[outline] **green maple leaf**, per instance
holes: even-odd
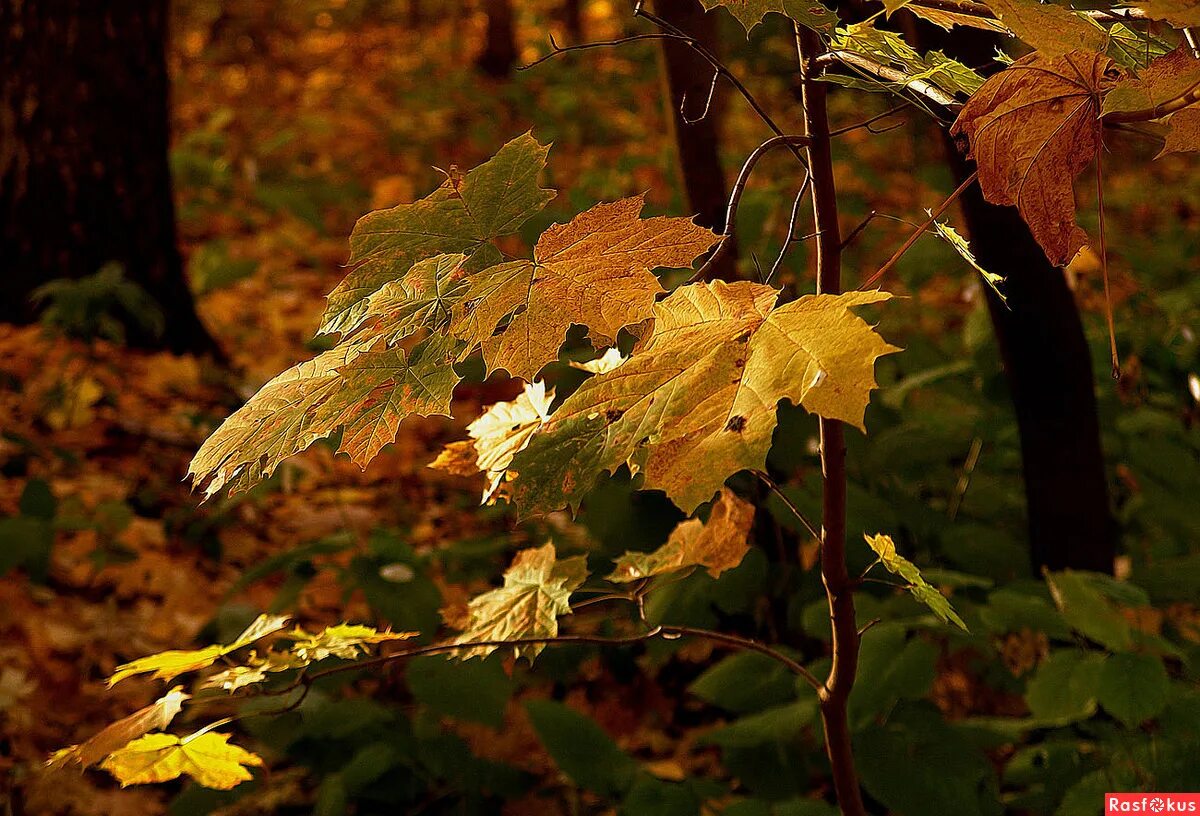
[[[351,272],[330,294],[320,333],[345,332],[360,322],[367,307],[365,300],[390,281],[400,280],[417,261],[439,254],[460,253],[471,255],[482,250],[494,238],[515,232],[526,220],[541,210],[556,195],[554,191],[538,187],[538,178],[545,165],[549,145],[540,145],[529,132],[507,143],[493,158],[459,178],[453,167],[444,183],[423,200],[369,213],[358,220],[351,236]]]
[[[612,472],[624,465],[645,473],[644,489],[660,489],[688,513],[715,494],[727,477],[740,470],[763,468],[776,424],[776,405],[785,398],[821,416],[839,419],[861,428],[870,390],[875,387],[874,362],[880,356],[897,351],[849,309],[889,299],[885,292],[806,296],[773,310],[779,291],[760,284],[715,282],[682,287],[654,307],[653,331],[626,362],[585,382],[556,412],[513,461],[515,502],[527,511],[547,511],[578,503],[601,472]]]

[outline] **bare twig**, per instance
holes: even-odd
[[[791,499],[785,494],[777,483],[766,473],[755,469],[755,474],[787,508],[797,520],[799,520],[813,538],[820,542],[822,536],[805,517]]]
[[[776,148],[783,147],[794,148],[808,144],[808,137],[795,135],[779,135],[766,140],[751,152],[745,161],[731,190],[727,208],[723,233],[716,247],[699,269],[694,273],[689,282],[705,280],[710,270],[726,249],[734,235],[737,212],[740,201],[754,168],[762,157]]]
[[[710,111],[720,77],[721,76],[719,72],[714,71],[707,94],[704,107],[699,116],[695,117],[689,117],[686,112],[687,96],[687,90],[682,95],[679,110],[679,114],[683,122],[687,124],[694,124],[699,122],[706,118]]]
[[[967,188],[977,180],[978,173],[976,171],[963,181],[956,190],[933,211],[927,220],[916,229],[905,242],[878,271],[860,285],[858,289],[864,289],[871,286],[884,276],[934,223],[945,211],[955,201],[965,192]]]
[[[859,69],[892,83],[919,94],[942,107],[950,109],[956,108],[960,104],[957,99],[926,80],[914,77],[898,69],[885,65],[860,54],[844,50],[824,52],[818,60],[820,66],[838,63]]]
[[[774,262],[764,282],[769,284],[782,267],[784,260],[792,245],[808,237],[814,237],[820,232],[816,231],[807,236],[797,237],[795,233],[799,218],[801,205],[811,181],[811,174],[806,172],[805,177],[795,197],[788,222],[786,237]]]

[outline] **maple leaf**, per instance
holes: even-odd
[[[601,472],[613,472],[624,464],[645,472],[645,489],[661,489],[688,514],[715,494],[728,476],[743,469],[762,469],[776,423],[776,407],[785,398],[814,413],[861,427],[874,380],[874,360],[899,349],[884,342],[851,308],[887,300],[891,295],[877,291],[807,296],[772,310],[779,291],[761,284],[715,282],[681,287],[655,306],[652,333],[617,370],[590,378],[559,408],[526,449],[514,457],[514,500],[526,510],[546,511],[577,504]]]
[[[826,7],[816,0],[734,0],[700,0],[706,12],[721,6],[725,8],[746,28],[747,34],[769,13],[780,13],[814,30],[822,31],[832,29],[837,22],[837,17]]]
[[[648,317],[655,297],[663,291],[651,269],[687,267],[720,239],[718,235],[687,218],[669,217],[639,218],[645,200],[641,195],[613,202],[598,204],[565,224],[556,224],[545,231],[536,243],[533,261],[521,260],[499,264],[469,277],[462,304],[456,307],[451,331],[472,347],[480,343],[489,371],[504,368],[511,374],[530,382],[545,363],[554,361],[572,323],[586,325],[594,345],[611,345],[620,329]],[[494,334],[501,319],[513,315],[503,332]]]
[[[922,54],[915,50],[898,34],[876,28],[872,21],[848,25],[839,29],[831,40],[831,49],[862,55],[871,61],[897,67],[907,77],[903,82],[885,83],[875,78],[864,84],[856,76],[837,79],[830,75],[830,80],[867,90],[901,90],[921,82],[929,83],[950,95],[970,96],[984,83],[983,77],[969,67],[944,55],[941,51],[931,50]]]
[[[310,633],[298,627],[287,635],[295,641],[290,651],[301,663],[310,663],[333,657],[349,660],[355,659],[367,651],[367,646],[385,642],[408,639],[417,636],[417,632],[380,632],[371,627],[353,624],[340,624],[332,626],[328,626],[319,633]]]
[[[1020,39],[1046,57],[1056,57],[1075,51],[1103,52],[1108,44],[1108,35],[1103,27],[1064,7],[1035,0],[987,0],[987,4],[1005,26]]]
[[[123,786],[164,782],[186,775],[205,787],[226,790],[252,778],[247,767],[264,765],[260,757],[238,746],[227,743],[230,735],[207,731],[202,731],[186,737],[167,734],[150,734],[134,741],[110,755],[99,767],[110,772]]]
[[[498,493],[506,479],[513,455],[524,448],[531,437],[549,418],[549,409],[554,397],[553,390],[547,392],[544,382],[539,381],[532,384],[525,384],[522,394],[515,400],[495,403],[469,425],[467,429],[471,439],[450,443],[429,466],[461,476],[472,476],[483,471],[488,476],[488,484],[482,495],[481,503],[488,503]]]
[[[183,704],[191,695],[184,693],[181,686],[176,686],[158,700],[132,714],[109,725],[83,743],[56,751],[45,764],[50,768],[59,768],[71,763],[76,763],[85,768],[95,764],[132,741],[150,732],[166,728],[180,711]]]
[[[209,646],[199,650],[172,650],[141,658],[119,666],[108,680],[109,688],[125,678],[139,674],[152,673],[155,679],[169,680],[181,674],[207,667],[223,656],[253,643],[284,628],[289,620],[287,616],[277,615],[261,615],[230,644]]]
[[[628,358],[622,354],[618,348],[613,347],[606,350],[604,354],[592,360],[583,362],[571,361],[569,366],[594,374],[602,374],[613,370],[625,362]]]
[[[974,28],[1001,33],[1010,33],[1003,23],[997,20],[966,13],[961,13],[914,4],[907,1],[896,7],[902,7],[919,17],[949,32],[955,26],[960,26]]]
[[[864,539],[877,556],[879,562],[890,572],[903,578],[907,583],[904,588],[916,599],[931,610],[943,623],[952,623],[967,632],[967,626],[948,601],[938,590],[927,582],[913,563],[897,553],[894,541],[890,536],[879,534],[872,536],[864,534]]]
[[[1155,20],[1163,20],[1178,28],[1187,28],[1200,26],[1200,2],[1196,0],[1135,0],[1135,5],[1142,9],[1148,18]]]
[[[198,450],[188,469],[196,485],[203,485],[206,499],[227,485],[231,492],[245,489],[270,476],[282,461],[343,427],[340,449],[363,468],[385,445],[393,441],[401,421],[409,415],[449,415],[451,397],[459,378],[452,367],[463,349],[455,340],[434,334],[405,351],[398,348],[375,348],[375,339],[359,343],[352,340],[285,371],[263,386],[247,403],[226,419]]]
[[[210,676],[201,684],[201,688],[218,688],[231,693],[241,688],[263,682],[268,678],[269,674],[286,671],[303,667],[307,662],[290,653],[274,651],[269,651],[263,656],[253,654],[247,658],[245,665],[236,665]]]
[[[555,195],[554,191],[538,187],[538,178],[545,165],[550,145],[540,145],[529,132],[507,143],[493,158],[460,177],[453,173],[433,193],[419,201],[369,213],[358,220],[351,235],[351,272],[331,293],[319,333],[340,332],[360,323],[367,307],[365,299],[389,282],[401,279],[415,262],[436,255],[448,253],[474,254],[494,238],[515,232],[527,219],[541,210]]]
[[[726,488],[722,488],[706,522],[693,518],[680,523],[672,532],[666,544],[651,553],[627,551],[616,562],[616,568],[607,580],[623,583],[696,566],[705,567],[713,578],[740,564],[749,549],[748,537],[754,518],[754,506],[742,499]]]
[[[389,281],[366,298],[356,321],[347,325],[345,333],[356,332],[356,339],[381,338],[390,346],[423,329],[443,332],[450,324],[452,306],[459,300],[466,287],[464,278],[469,272],[468,256],[460,253],[439,255],[419,261],[400,279]],[[479,252],[472,259],[486,253]]]
[[[1162,149],[1156,158],[1171,153],[1200,151],[1200,109],[1188,108],[1179,111],[1171,116],[1166,120],[1168,127],[1164,145]]]
[[[1076,51],[1056,58],[1032,53],[990,78],[965,104],[951,130],[952,135],[967,134],[971,156],[978,164],[979,182],[986,199],[995,204],[1016,206],[1050,261],[1059,267],[1070,261],[1088,239],[1075,220],[1073,181],[1092,160],[1100,147],[1100,99],[1123,73],[1111,59],[1098,53]]]
[[[1200,84],[1200,59],[1195,58],[1186,45],[1181,45],[1173,51],[1156,59],[1135,75],[1126,76],[1111,89],[1104,99],[1101,113],[1127,112],[1151,109],[1160,104],[1178,97]]]
[[[509,568],[504,574],[504,586],[479,595],[469,602],[468,619],[464,632],[453,642],[505,641],[555,637],[558,633],[558,617],[571,613],[569,597],[587,578],[586,556],[576,556],[558,561],[554,544],[548,543],[540,548],[531,548],[518,552]],[[544,644],[522,644],[514,647],[516,654],[532,661],[544,648]],[[491,654],[498,646],[478,646],[464,649],[457,654],[464,659]]]

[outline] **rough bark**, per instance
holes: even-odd
[[[706,116],[698,119],[704,111],[713,71],[708,63],[687,46],[678,42],[662,41],[662,65],[666,88],[667,120],[671,122],[681,175],[690,212],[697,214],[696,222],[721,233],[725,226],[725,210],[729,191],[720,159],[720,105],[714,101]],[[659,16],[695,38],[712,51],[717,51],[714,15],[706,15],[697,0],[655,0],[654,9]],[[715,262],[710,279],[736,280],[737,246],[729,246]],[[686,122],[681,115],[681,110],[689,118]]]
[[[177,248],[168,154],[168,78],[165,59],[167,0],[131,0],[127,2],[96,4],[80,0],[0,0],[0,255],[5,273],[0,278],[0,321],[27,322],[38,317],[29,293],[48,280],[88,276],[110,262],[120,263],[127,278],[144,288],[161,306],[167,324],[160,338],[130,324],[127,338],[132,344],[165,347],[174,351],[213,352],[217,348],[197,316]]]

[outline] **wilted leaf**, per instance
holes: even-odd
[[[247,767],[264,765],[260,757],[238,746],[228,743],[229,735],[208,731],[181,738],[170,734],[151,734],[134,741],[112,754],[100,766],[111,773],[123,786],[164,782],[186,775],[205,787],[226,790],[252,778]]]
[[[1101,114],[1146,110],[1178,97],[1200,84],[1200,59],[1196,59],[1186,45],[1182,45],[1173,51],[1156,59],[1135,75],[1128,75],[1115,85],[1104,98]]]
[[[945,596],[925,580],[916,566],[910,561],[897,553],[893,538],[883,534],[877,534],[873,536],[864,535],[864,539],[877,556],[881,564],[891,573],[899,576],[907,582],[905,588],[917,600],[927,607],[944,623],[953,623],[963,630],[968,631],[967,627]]]
[[[280,615],[261,615],[230,644],[209,646],[199,650],[173,650],[141,658],[119,666],[108,681],[109,688],[129,676],[150,673],[156,679],[169,680],[181,674],[207,667],[223,656],[251,644],[260,639],[283,629],[290,618]]]
[[[290,651],[301,663],[310,663],[333,657],[349,660],[355,659],[368,651],[366,646],[390,641],[410,639],[419,633],[413,632],[396,632],[386,631],[380,632],[371,627],[352,624],[340,624],[327,627],[319,633],[310,633],[298,627],[287,635],[295,641]]]
[[[557,561],[554,544],[548,543],[542,547],[523,550],[517,554],[504,576],[504,585],[474,598],[469,605],[469,619],[465,630],[454,642],[502,641],[554,637],[558,634],[558,617],[570,613],[569,597],[586,579],[586,556],[577,556]],[[516,654],[531,661],[544,649],[542,644],[523,644],[514,647]],[[481,646],[462,650],[458,655],[465,659],[487,655],[497,650],[498,646]]]
[[[530,382],[545,363],[554,361],[572,323],[588,326],[590,339],[597,345],[611,345],[621,328],[645,319],[662,288],[650,270],[659,267],[687,267],[718,240],[718,235],[688,219],[674,217],[638,218],[644,204],[642,195],[595,206],[568,222],[547,228],[536,244],[532,261],[520,260],[500,264],[470,277],[460,306],[456,306],[452,332],[472,347],[479,342],[489,370],[503,369]],[[494,335],[498,323],[512,314],[505,331]]]
[[[987,285],[994,291],[1001,301],[1007,303],[1005,296],[999,289],[999,285],[1004,282],[1003,276],[984,269],[977,261],[966,239],[961,236],[953,227],[935,220],[933,224],[936,234],[944,240],[972,267],[981,275]],[[927,213],[932,214],[928,209]]]
[[[352,233],[350,264],[355,267],[331,293],[320,331],[324,333],[343,331],[361,322],[367,307],[365,299],[390,281],[401,280],[415,262],[442,253],[474,254],[490,240],[516,231],[527,219],[541,210],[554,197],[554,191],[540,188],[536,182],[545,164],[549,148],[527,133],[509,142],[491,159],[460,178],[453,172],[439,188],[420,201],[370,213],[360,218]]]
[[[826,30],[832,28],[837,22],[837,16],[817,0],[718,0],[700,0],[706,11],[719,7],[724,7],[744,26],[748,34],[770,12],[780,13],[810,28],[817,30]]]
[[[748,538],[754,517],[754,506],[742,499],[726,488],[722,488],[707,520],[703,522],[694,518],[683,521],[672,532],[666,544],[651,553],[628,551],[617,560],[615,569],[608,579],[615,582],[627,582],[695,566],[704,566],[712,577],[717,577],[724,571],[740,564],[750,546]]]
[[[1035,53],[1016,61],[1012,66],[990,78],[964,106],[951,132],[968,136],[971,156],[978,164],[979,182],[988,202],[1016,206],[1051,262],[1060,266],[1068,263],[1086,242],[1086,234],[1075,222],[1073,179],[1091,162],[1100,147],[1100,98],[1122,75],[1114,61],[1100,54],[1080,51],[1052,58]]]
[[[1050,2],[1044,3],[1037,0],[988,0],[987,4],[996,14],[1000,21],[1020,39],[1036,50],[1044,57],[1056,57],[1079,50],[1103,52],[1107,44],[1107,35],[1104,28],[1064,7]]]
[[[870,390],[874,387],[874,360],[895,350],[850,308],[886,300],[891,296],[878,291],[804,297],[772,310],[779,291],[760,284],[717,282],[681,287],[655,306],[652,333],[623,365],[611,372],[590,378],[556,412],[515,461],[514,499],[527,510],[546,511],[578,503],[600,473],[615,471],[624,464],[645,472],[645,489],[662,489],[687,513],[710,499],[733,472],[763,467],[776,423],[778,401],[788,399],[812,412],[862,427]]]
[[[204,485],[206,499],[228,484],[231,491],[243,490],[270,476],[282,461],[343,427],[341,450],[363,467],[385,445],[394,440],[400,422],[409,415],[449,415],[451,395],[460,378],[452,369],[462,347],[452,340],[435,334],[409,349],[372,348],[374,340],[359,344],[351,340],[282,373],[262,387],[242,408],[235,412],[205,441],[188,467],[196,485]]]
[[[47,762],[47,766],[53,768],[62,767],[70,763],[77,763],[83,767],[90,767],[135,739],[150,732],[166,728],[182,708],[183,703],[192,696],[182,691],[183,686],[176,686],[155,702],[126,717],[111,724],[81,744],[62,749],[54,753]]]

